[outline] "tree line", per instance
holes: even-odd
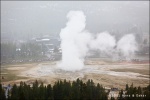
[[[17,43],[12,43],[8,42],[10,43],[1,43],[1,62],[7,62],[11,63],[13,61],[22,60],[27,61],[25,60],[38,59],[44,58],[47,57],[43,54],[45,53],[47,49],[44,45],[40,45],[36,43],[29,43],[31,42],[23,43],[19,44],[19,47]]]
[[[119,93],[118,100],[150,100],[150,85],[146,86],[148,87],[141,88],[140,86],[138,87],[134,87],[133,84],[133,82],[130,87],[127,83],[126,85],[125,92],[124,94],[122,89]]]
[[[1,100],[40,100],[108,100],[108,96],[109,92],[106,92],[104,87],[98,83],[99,84],[95,84],[92,79],[91,81],[90,79],[86,82],[84,83],[82,80],[78,79],[77,80],[72,82],[64,80],[65,81],[58,81],[53,85],[49,84],[45,86],[42,82],[40,83],[36,80],[32,85],[28,85],[24,82],[20,82],[20,85],[18,86],[15,84],[13,85],[11,90],[9,91],[8,92],[8,96],[6,99],[5,95],[5,91],[0,83],[0,96]],[[133,86],[133,84],[129,87],[127,83],[125,90],[121,90],[119,93],[117,100],[149,100],[150,98],[150,85],[144,88],[138,87],[138,88]],[[143,97],[138,97],[134,96],[133,98],[132,96],[128,97],[123,95],[137,95],[135,94],[142,95],[146,95]],[[111,100],[115,100],[116,99],[112,97]],[[124,94],[123,91],[126,91]]]
[[[8,42],[10,43],[1,43],[1,56],[12,58],[14,58],[14,56],[28,56],[26,55],[31,56],[33,56],[31,55],[35,56],[39,54],[39,52],[41,52],[42,51],[40,45],[39,45],[35,43],[21,43],[19,47],[17,45],[16,43],[12,43]],[[18,48],[18,51],[17,49]]]
[[[107,100],[107,96],[108,94],[106,93],[104,88],[98,83],[96,86],[92,80],[88,80],[85,84],[82,80],[78,79],[77,80],[72,82],[64,80],[65,81],[60,81],[62,80],[55,82],[56,83],[52,86],[53,85],[49,84],[46,86],[43,85],[43,83],[38,83],[40,82],[36,81],[31,85],[33,86],[28,85],[24,82],[20,82],[20,84],[18,87],[15,83],[12,87],[11,91],[9,91],[7,100],[33,100],[31,99],[38,100],[73,100]],[[4,91],[1,84],[0,90],[1,94],[1,100],[6,100]]]

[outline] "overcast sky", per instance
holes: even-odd
[[[86,17],[86,29],[91,32],[93,33],[97,33],[102,31],[119,30],[125,30],[135,25],[141,26],[144,31],[148,31],[149,25],[149,2],[147,1],[75,1],[23,1],[1,1],[1,34],[2,38],[14,37],[15,38],[25,37],[30,36],[28,37],[38,36],[39,34],[44,35],[58,35],[60,32],[62,28],[64,28],[67,21],[66,17],[67,13],[71,10],[79,10],[83,11]]]

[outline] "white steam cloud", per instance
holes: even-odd
[[[62,56],[62,61],[60,65],[59,63],[59,67],[64,70],[71,71],[81,70],[83,68],[84,64],[84,58],[85,56],[88,51],[88,49],[87,45],[90,40],[91,37],[89,33],[84,30],[85,28],[85,24],[86,18],[82,11],[70,11],[67,16],[68,20],[68,21],[65,28],[61,30],[60,35],[61,40]]]
[[[113,49],[116,44],[116,41],[114,37],[112,36],[107,32],[101,32],[103,33],[99,33],[96,37],[96,38],[91,41],[90,42],[90,48],[94,50],[101,50],[99,51],[104,52],[108,54],[109,54],[114,51],[113,50]]]
[[[136,50],[137,52],[137,44],[135,38],[136,37],[132,34],[128,34],[124,36],[118,41],[117,45],[117,49],[123,56],[128,57],[132,56],[133,55]]]
[[[61,30],[60,35],[61,40],[62,56],[62,61],[58,65],[59,68],[68,71],[74,71],[81,70],[84,66],[84,59],[86,55],[89,50],[98,50],[101,52],[103,52],[110,55],[113,55],[114,50],[116,51],[116,50],[120,52],[125,56],[128,56],[132,54],[137,50],[136,45],[136,43],[134,35],[130,34],[123,37],[116,43],[116,41],[114,37],[107,32],[103,32],[98,34],[95,36],[85,30],[86,22],[86,17],[82,11],[70,11],[67,15],[68,23],[67,21],[66,27]],[[114,49],[115,46],[118,48]]]

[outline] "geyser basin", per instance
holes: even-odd
[[[73,71],[66,71],[61,69],[55,65],[47,65],[39,64],[38,66],[26,71],[21,73],[21,76],[31,77],[35,77],[36,78],[48,76],[59,79],[65,79],[74,80],[78,78],[85,78],[87,74],[88,75],[100,75],[98,76],[107,75],[119,77],[122,77],[138,79],[146,79],[146,80],[148,79],[148,75],[144,75],[139,73],[129,72],[118,72],[110,70],[112,69],[124,69],[124,68],[126,69],[133,68],[133,65],[85,65],[83,68],[83,69],[77,71],[71,72]],[[136,69],[141,68],[139,65],[138,67],[134,68]]]

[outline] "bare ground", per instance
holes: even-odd
[[[66,79],[72,81],[77,79],[78,78],[82,79],[84,82],[88,80],[88,79],[92,79],[95,83],[99,83],[106,87],[113,87],[124,88],[126,83],[131,84],[133,83],[135,86],[139,86],[143,87],[148,85],[149,83],[149,63],[143,64],[139,64],[133,63],[135,64],[129,63],[125,63],[111,62],[101,61],[95,60],[97,61],[86,61],[85,63],[86,65],[83,70],[75,72],[68,72],[57,69],[56,62],[52,62],[34,63],[25,64],[7,65],[2,65],[1,68],[1,78],[3,75],[4,79],[0,79],[3,84],[8,84],[8,83],[12,84],[14,83],[19,84],[20,81],[24,81],[28,83],[28,84],[32,84],[33,81],[38,80],[42,81],[45,84],[50,84],[48,83],[54,84],[55,81],[60,80]]]

